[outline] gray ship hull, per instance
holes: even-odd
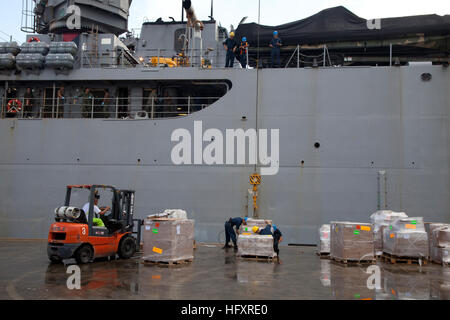
[[[280,167],[277,175],[265,176],[259,189],[259,215],[264,218],[273,219],[283,232],[287,243],[311,244],[316,242],[318,225],[334,220],[368,221],[369,215],[379,208],[379,171],[386,171],[386,205],[389,209],[406,212],[410,216],[423,216],[426,221],[450,221],[450,122],[450,70],[441,66],[415,66],[396,68],[381,67],[263,70],[217,70],[199,71],[193,68],[150,72],[131,70],[132,74],[110,70],[89,71],[89,80],[140,79],[226,79],[232,82],[232,89],[218,101],[204,110],[182,118],[155,120],[47,119],[37,120],[0,119],[0,237],[23,238],[45,238],[53,218],[53,209],[63,203],[66,184],[110,184],[136,191],[136,216],[141,218],[168,208],[184,208],[196,222],[196,240],[212,242],[223,241],[223,223],[230,217],[248,215],[249,176],[256,170],[252,165],[219,166],[197,165],[176,166],[171,161],[171,151],[175,144],[170,140],[173,130],[183,128],[193,132],[194,121],[202,121],[204,130],[215,127],[220,130],[244,128],[280,129]],[[86,79],[86,71],[73,71],[69,80]],[[41,81],[55,77],[54,73],[28,77],[32,80]],[[423,73],[431,73],[432,81],[425,82],[420,78]],[[69,76],[59,75],[57,80],[65,80]]]

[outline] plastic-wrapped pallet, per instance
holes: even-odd
[[[192,260],[194,257],[194,228],[195,220],[179,219],[146,219],[144,223],[144,237],[143,258],[145,261],[156,262],[171,262],[187,260]]]
[[[432,232],[431,237],[432,237],[430,253],[431,260],[437,263],[441,263],[450,264],[450,226],[442,226],[435,228]]]
[[[17,42],[0,42],[0,54],[8,54],[10,53],[15,56],[20,52],[20,48]]]
[[[270,257],[272,258],[276,256],[273,247],[273,237],[270,235],[246,235],[240,234],[237,241],[238,249],[238,256],[249,256]]]
[[[255,234],[252,230],[253,227],[256,226],[260,228],[260,229],[264,229],[267,225],[266,221],[270,223],[268,224],[272,224],[272,221],[270,220],[256,219],[248,218],[247,221],[246,225],[242,224],[240,227],[240,233],[243,234]]]
[[[375,251],[378,256],[383,253],[383,228],[388,226],[397,219],[402,218],[407,218],[408,216],[403,212],[396,212],[388,210],[381,210],[383,211],[378,211],[374,213],[370,216],[371,224],[372,222],[374,230]]]
[[[332,259],[339,261],[375,261],[374,241],[374,237],[372,224],[364,223],[342,222],[331,222],[331,240],[330,255]]]
[[[400,257],[423,258],[429,258],[429,249],[428,236],[425,230],[423,218],[404,218],[395,220],[390,226],[384,229],[383,238],[383,252],[395,256]]]
[[[441,223],[434,223],[424,222],[425,230],[427,233],[429,241],[429,250],[430,260],[438,262],[437,259],[440,260],[440,251],[441,251],[438,247],[434,247],[433,244],[433,231],[444,227],[450,226],[449,224]]]
[[[330,252],[330,237],[331,225],[327,224],[323,224],[319,229],[319,238],[317,250],[319,254],[329,254]]]

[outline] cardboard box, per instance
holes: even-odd
[[[394,221],[390,226],[385,228],[383,234],[383,252],[398,257],[423,258],[429,258],[429,243],[428,236],[425,230],[423,218],[419,217],[417,218],[405,218]]]
[[[238,246],[238,256],[255,256],[268,257],[272,258],[276,256],[273,247],[273,237],[270,235],[242,235],[242,234],[238,236],[237,244]]]
[[[331,246],[330,254],[331,258],[336,260],[357,261],[371,261],[375,260],[374,239],[373,227],[372,224],[364,223],[342,222],[331,222]]]
[[[144,223],[143,242],[144,240],[143,253],[143,258],[145,261],[158,262],[171,262],[185,260],[189,260],[194,258],[194,237],[195,233],[194,228],[195,224],[195,220],[163,219],[146,219]]]

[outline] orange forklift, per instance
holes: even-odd
[[[51,226],[49,232],[47,253],[51,262],[61,262],[66,259],[74,258],[78,264],[86,264],[97,258],[105,258],[110,257],[114,259],[118,254],[121,259],[129,259],[139,250],[140,246],[142,220],[133,219],[135,191],[117,189],[113,186],[97,185],[73,185],[67,187],[65,206],[55,209],[55,222]],[[99,197],[99,191],[112,191],[112,203],[109,214],[99,215],[104,226],[95,226],[95,199]],[[73,189],[86,190],[90,193],[89,198],[89,208],[88,213],[94,212],[94,214],[86,214],[83,209],[71,206],[71,197]]]

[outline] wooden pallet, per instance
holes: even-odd
[[[245,260],[255,261],[268,262],[272,262],[277,258],[275,257],[259,256],[249,255],[243,255],[238,257]]]
[[[142,264],[147,265],[155,265],[165,267],[177,266],[189,264],[193,262],[193,259],[184,259],[186,260],[170,261],[142,261]]]
[[[428,258],[407,257],[401,257],[397,256],[387,253],[383,253],[382,257],[381,255],[381,261],[393,264],[401,263],[405,263],[409,265],[415,264],[419,264],[419,260],[421,259],[423,265],[427,265],[428,260],[426,259]]]
[[[356,260],[344,259],[333,257],[332,260],[342,264],[349,265],[357,264],[362,265],[372,264],[376,264],[376,260]]]
[[[450,267],[450,263],[443,262],[439,262],[434,260],[430,260],[433,264],[442,265],[440,266],[446,267]]]
[[[316,252],[316,255],[320,257],[322,259],[330,259],[330,253],[328,253]]]

